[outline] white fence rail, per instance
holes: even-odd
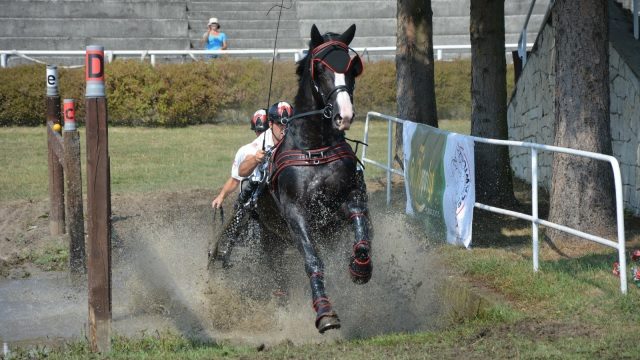
[[[155,66],[157,57],[164,58],[180,56],[184,57],[188,57],[194,60],[204,59],[209,55],[252,56],[272,56],[281,57],[285,55],[290,56],[296,61],[305,55],[307,49],[276,49],[274,54],[274,49],[248,49],[246,50],[105,50],[105,56],[107,61],[113,61],[114,58],[119,57],[139,58],[142,61],[149,58],[152,65]],[[81,63],[84,63],[85,50],[0,50],[0,67],[4,68],[8,66],[9,61],[11,57],[20,57],[35,62],[45,63],[38,58],[64,57],[77,57],[81,58]],[[472,45],[434,45],[435,56],[437,60],[443,60],[443,53],[450,52],[470,51]],[[370,54],[385,54],[395,55],[396,47],[367,47],[353,48],[365,57]],[[505,52],[517,49],[519,44],[505,44]],[[526,44],[529,48],[534,44]]]
[[[492,212],[507,215],[526,220],[532,223],[533,269],[536,273],[539,269],[539,226],[541,225],[556,229],[618,250],[620,274],[620,289],[623,294],[627,294],[627,274],[625,240],[622,185],[620,167],[617,159],[612,156],[585,151],[533,143],[517,141],[501,140],[469,136],[474,142],[486,143],[495,145],[524,147],[531,149],[531,167],[532,171],[531,186],[532,211],[531,215],[491,206],[476,202],[475,207]],[[586,157],[610,163],[613,171],[615,188],[617,227],[617,242],[545,220],[538,218],[538,151],[547,151],[563,153],[577,156]],[[392,123],[403,123],[408,121],[375,112],[367,112],[363,141],[367,144],[371,117],[387,120],[388,131],[387,148],[387,164],[382,164],[366,157],[366,145],[362,150],[362,161],[384,169],[387,175],[387,205],[391,201],[391,173],[405,177],[403,172],[393,168],[392,159]]]

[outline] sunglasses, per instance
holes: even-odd
[[[314,71],[316,63],[320,63],[335,73],[340,73],[344,74],[352,71],[355,77],[359,76],[363,71],[363,64],[359,55],[345,44],[334,40],[322,44],[312,50],[312,57],[311,76],[315,81],[315,76]],[[350,51],[355,53],[354,57],[350,57]]]
[[[275,125],[284,126],[288,125],[286,123],[288,119],[289,118],[283,118],[276,120],[272,120],[272,123]]]

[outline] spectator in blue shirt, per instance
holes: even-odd
[[[213,17],[209,19],[207,31],[203,35],[201,42],[204,46],[204,50],[224,50],[228,47],[226,35],[225,33],[219,31],[220,25],[217,18]],[[216,58],[220,55],[207,55],[207,58]]]

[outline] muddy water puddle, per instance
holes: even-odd
[[[137,209],[119,210],[114,200],[116,220],[113,225],[112,326],[114,333],[127,336],[167,331],[206,341],[225,341],[238,344],[315,343],[366,337],[392,332],[408,332],[435,329],[442,326],[441,305],[437,290],[443,275],[437,261],[412,227],[407,225],[403,214],[379,213],[373,217],[374,230],[373,251],[374,271],[372,280],[366,285],[354,285],[348,276],[346,254],[353,235],[349,232],[338,235],[344,237],[345,250],[325,255],[327,291],[342,322],[342,328],[321,336],[315,329],[308,282],[301,257],[295,249],[288,249],[285,255],[289,280],[285,297],[274,293],[276,288],[263,261],[254,261],[261,256],[249,247],[237,252],[236,265],[226,271],[218,270],[212,275],[206,269],[208,244],[211,237],[210,215],[205,202],[199,211],[191,212],[174,207],[152,212]],[[66,341],[86,338],[88,305],[86,279],[75,286],[64,272],[35,273],[31,278],[16,280],[0,280],[0,341],[13,345],[27,342]]]

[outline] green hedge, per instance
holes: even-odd
[[[160,126],[171,127],[225,121],[247,121],[249,115],[257,108],[267,106],[267,99],[271,64],[258,60],[222,59],[210,62],[196,62],[184,64],[164,64],[152,67],[147,63],[134,60],[118,60],[105,66],[106,89],[110,124],[133,126]],[[0,70],[0,126],[36,126],[44,123],[45,113],[45,65],[23,65]],[[470,61],[460,60],[452,62],[436,62],[436,91],[439,118],[468,118],[470,113]],[[393,114],[396,110],[395,64],[392,60],[365,64],[365,71],[358,81],[355,95],[356,107],[360,114],[370,110]],[[81,124],[84,117],[84,69],[62,69],[58,70],[61,98],[76,98],[76,117]],[[292,102],[297,88],[297,81],[293,62],[278,62],[275,67],[272,88],[271,103],[283,98]]]

